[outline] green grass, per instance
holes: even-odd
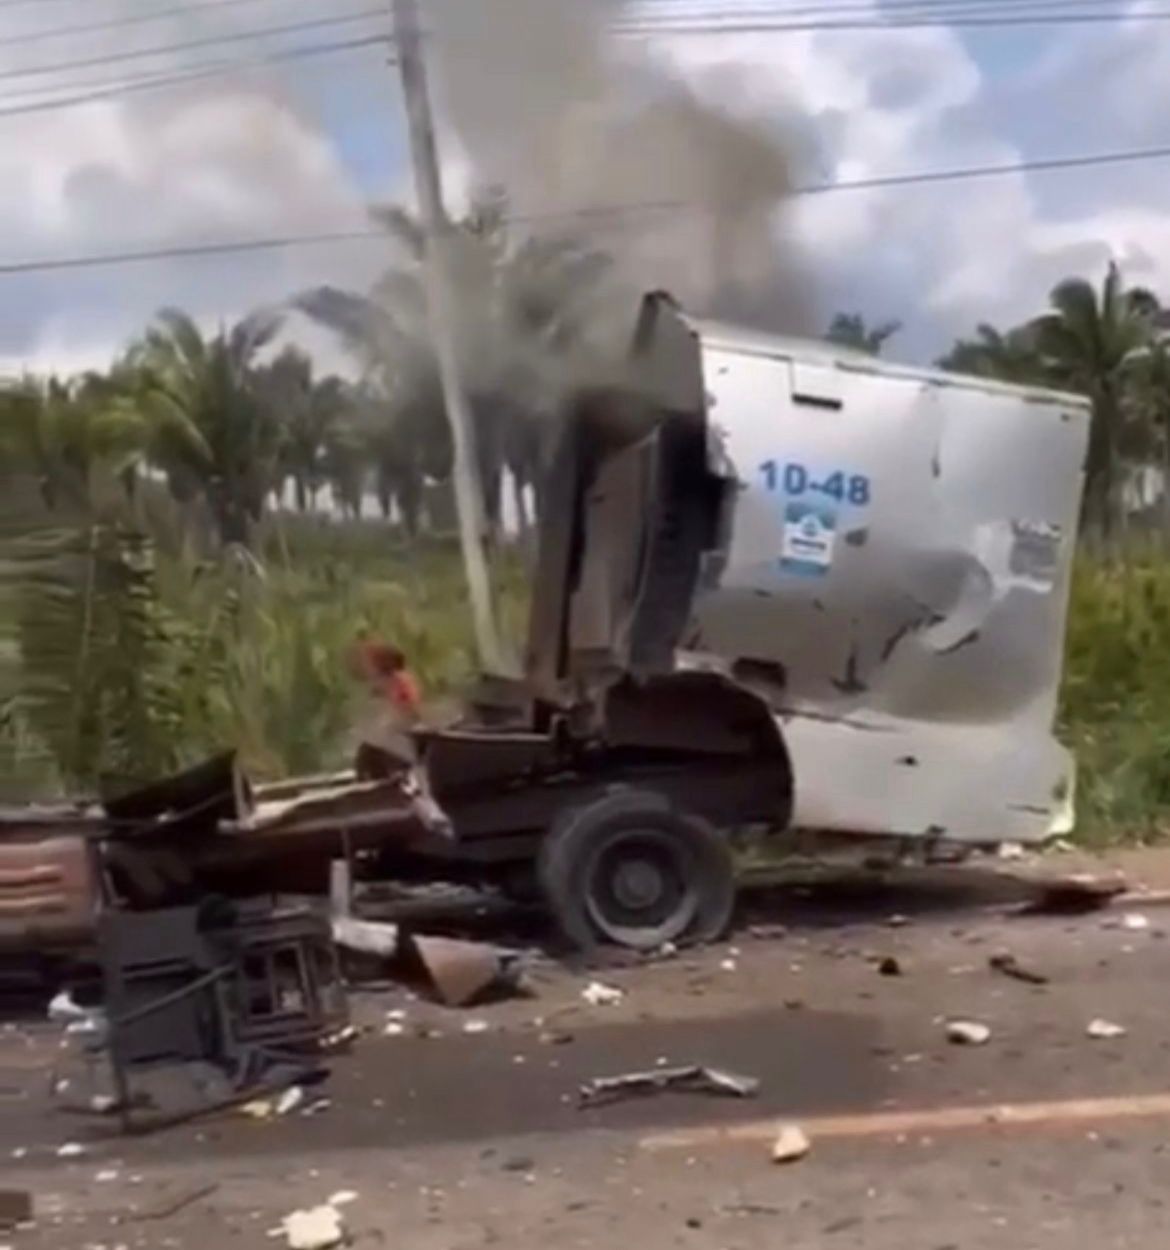
[[[407,547],[384,525],[331,525],[312,520],[285,518],[264,535],[257,564],[197,560],[175,551],[157,553],[155,585],[165,644],[152,686],[165,688],[172,716],[174,762],[187,765],[234,745],[251,775],[262,778],[302,774],[344,766],[352,759],[355,731],[369,697],[349,669],[350,650],[362,630],[404,649],[429,701],[449,703],[475,674],[474,647],[458,549],[453,540],[437,539]],[[0,723],[0,801],[86,787],[64,773],[27,724],[18,718],[6,730]],[[514,641],[525,616],[525,573],[517,556],[507,552],[495,561],[498,607]]]
[[[1170,562],[1162,549],[1133,549],[1124,562],[1100,563],[1083,557],[1076,570],[1071,603],[1060,733],[1076,754],[1078,762],[1078,839],[1090,844],[1157,840],[1170,828]]]

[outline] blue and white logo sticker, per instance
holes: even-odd
[[[835,511],[823,505],[800,501],[789,501],[785,506],[780,565],[786,572],[806,576],[825,576],[832,564],[837,528],[837,519]]]

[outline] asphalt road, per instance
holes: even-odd
[[[731,945],[654,964],[576,976],[546,963],[535,968],[532,997],[457,1013],[395,995],[360,997],[357,1014],[367,1027],[351,1055],[336,1059],[321,1112],[254,1123],[234,1113],[129,1141],[47,1108],[45,1067],[58,1044],[43,1026],[14,1022],[0,1037],[0,1188],[28,1188],[38,1204],[35,1226],[0,1236],[15,1247],[262,1247],[284,1214],[348,1189],[358,1196],[342,1210],[354,1240],[418,1247],[609,1245],[635,1238],[646,1247],[865,1246],[874,1250],[1156,1247],[1164,1245],[1170,1123],[1170,1019],[1165,996],[1170,909],[1149,911],[1143,928],[1126,928],[1118,915],[1023,919],[954,902],[942,908],[890,899],[797,924],[783,938],[740,932]],[[759,1078],[759,1096],[743,1100],[666,1093],[597,1109],[579,1109],[576,1088],[588,1078],[665,1064],[712,1064]],[[813,1140],[807,1159],[778,1168],[768,1158],[775,1123],[799,1122]],[[1003,949],[1050,979],[1042,986],[1024,984],[990,968],[990,956]],[[946,1041],[946,1021],[961,1017],[988,1025],[988,1044],[965,1048]],[[627,991],[616,1007],[590,1008],[579,993],[592,974]],[[1124,1037],[1095,1041],[1086,1030],[1097,1017],[1124,1026]],[[382,1035],[390,1009],[405,1010],[406,1036]],[[79,1159],[56,1158],[66,1140],[84,1147]],[[880,975],[884,957],[896,958],[902,975]],[[889,923],[895,902],[910,918],[905,925]],[[1031,1122],[1005,1121],[1004,1104]],[[463,1031],[472,1018],[489,1026],[486,1032]]]

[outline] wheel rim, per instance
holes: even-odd
[[[663,831],[648,828],[616,831],[595,851],[586,882],[586,907],[591,921],[604,936],[623,945],[643,948],[657,946],[682,936],[694,919],[699,903],[692,858],[676,838]]]

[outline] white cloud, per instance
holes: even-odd
[[[1019,74],[976,59],[954,29],[679,37],[655,45],[709,99],[789,128],[801,181],[849,180],[1167,143],[1164,84],[1170,80],[1170,22],[1045,28],[1044,54]],[[323,80],[339,72],[368,85],[369,110],[386,108],[386,139],[402,122],[386,95],[392,75],[377,51],[329,65],[316,61],[73,109],[0,119],[0,262],[362,227],[365,195],[338,130],[371,120],[339,117],[322,104]],[[1110,255],[1118,256],[1133,279],[1170,293],[1170,209],[1164,200],[1168,163],[809,196],[794,202],[777,237],[811,270],[818,319],[854,307],[875,318],[900,317],[907,325],[899,350],[923,357],[982,320],[1009,321],[1035,312],[1053,283],[1070,272],[1099,272]],[[345,245],[0,279],[0,361],[98,362],[164,304],[181,303],[212,324],[324,280],[363,287],[382,261],[377,245]],[[10,69],[313,18],[328,12],[309,0],[269,0],[210,10],[197,22],[170,21],[29,47],[1,45],[7,34],[143,12],[128,0],[106,0],[99,6],[56,6],[59,15],[31,6],[0,13],[0,113],[24,90],[98,81],[251,50],[221,48],[20,82],[1,78]],[[452,147],[449,191],[456,206],[470,184],[470,163]],[[321,39],[360,33],[345,27]]]
[[[1050,56],[1016,83],[991,82],[953,29],[827,32],[674,39],[662,47],[682,73],[701,84],[717,71],[736,65],[754,109],[791,107],[792,98],[806,110],[820,139],[821,162],[805,173],[804,181],[848,181],[925,171],[1014,163],[1030,157],[1075,154],[1151,143],[1164,115],[1162,86],[1170,76],[1170,30],[1132,22],[1057,33]],[[825,316],[837,308],[860,308],[873,317],[899,316],[907,325],[899,348],[917,355],[931,355],[980,320],[1009,321],[1035,313],[1056,281],[1072,272],[1097,274],[1113,255],[1136,280],[1170,292],[1170,212],[1164,197],[1165,165],[1134,172],[1116,168],[1057,175],[1014,174],[982,180],[803,196],[793,207],[784,237],[803,250]]]

